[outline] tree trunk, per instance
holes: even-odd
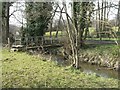
[[[89,12],[87,21],[85,33],[84,39],[85,41],[89,32],[89,27],[91,22],[90,17],[91,19],[92,10],[89,10],[89,8],[88,8]],[[97,23],[95,24],[97,25]],[[88,4],[89,6],[89,3]],[[98,26],[96,26],[96,27],[97,27]]]
[[[96,28],[97,38],[99,38],[98,29],[98,19],[97,14],[98,16],[98,11],[96,11]]]
[[[118,13],[118,32],[120,32],[120,0],[119,2]]]
[[[107,9],[107,21],[109,17],[110,7]],[[110,4],[112,3],[110,2],[111,3],[107,2],[107,8],[109,5]]]
[[[2,43],[5,44],[7,43],[6,36],[6,14],[5,16],[6,10],[6,2],[2,2]]]
[[[77,19],[77,13],[76,6],[78,2],[73,2],[73,17],[76,30],[78,30],[78,26]]]
[[[2,7],[2,35],[3,41],[2,39],[3,44],[7,44],[8,43],[9,31],[9,6],[10,6],[9,2],[3,2]]]
[[[100,4],[98,0],[98,9],[99,21],[99,32],[102,31],[101,30],[101,22],[100,15],[101,17],[100,12]],[[100,32],[99,35],[101,41],[101,35]]]
[[[67,30],[69,39],[72,52],[73,66],[78,69],[79,67],[79,63],[78,52],[79,48],[78,50],[79,44],[78,46],[79,42],[77,42],[81,39],[78,38],[79,33],[78,35],[78,31],[75,26],[75,23],[72,23],[72,28],[71,25],[69,18],[67,14],[67,10],[66,5],[65,3],[65,9],[67,21]],[[74,13],[76,12],[72,12]],[[74,18],[74,14],[73,15]],[[74,6],[73,5],[73,7],[74,7]]]
[[[87,3],[89,2],[82,2],[81,5],[82,6],[81,9],[81,15],[79,23],[80,23],[79,31],[80,39],[80,47],[83,47],[84,45],[83,35],[85,27],[87,26],[85,24],[86,22],[85,23],[86,19],[87,15],[86,17],[87,9],[86,11]]]
[[[102,0],[102,4],[101,17],[101,25],[100,32],[104,31],[103,30],[103,23],[104,25],[103,16],[103,9],[104,5],[103,0]],[[100,39],[101,41],[102,39],[102,33]]]
[[[52,19],[50,22],[50,30],[49,28],[50,32],[49,30],[50,34],[50,41],[52,45]]]
[[[6,40],[8,40],[9,36],[9,2],[6,2]]]
[[[104,25],[103,30],[107,29],[105,28],[106,24],[106,8],[104,10]],[[104,3],[104,7],[106,7],[106,1]]]
[[[0,45],[1,47],[2,41],[2,2],[0,2]],[[0,48],[0,49],[1,49],[2,48]]]

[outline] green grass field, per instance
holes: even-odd
[[[63,67],[57,66],[57,64],[55,62],[51,61],[43,61],[43,59],[35,56],[29,55],[27,53],[19,52],[15,52],[11,53],[7,51],[9,50],[3,49],[2,54],[3,55],[2,62],[2,84],[3,88],[60,88],[82,88],[118,88],[118,80],[114,79],[110,79],[101,77],[97,77],[95,74],[91,75],[88,75],[84,73],[79,70],[76,70],[70,67]]]
[[[55,36],[56,35],[56,31],[52,31],[52,36]],[[46,32],[45,35],[46,36],[50,36],[50,32]],[[62,32],[60,31],[58,31],[58,36],[62,35]],[[63,33],[64,33],[64,32],[63,31]]]
[[[100,38],[96,38],[96,31],[94,27],[90,27],[89,29],[89,33],[92,38],[87,38],[87,40],[92,40],[90,39],[96,40],[100,40]],[[61,35],[65,35],[67,33],[65,31],[61,32],[63,31],[58,31],[58,37]],[[102,38],[102,40],[118,40],[118,38],[112,38],[114,37],[110,38]],[[112,29],[116,32],[117,32],[118,28],[119,27],[113,27]],[[47,37],[51,36],[50,35],[50,32],[46,32],[45,35]],[[56,31],[52,31],[52,36],[55,37],[56,33]]]

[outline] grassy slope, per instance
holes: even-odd
[[[103,45],[105,44],[101,45],[89,45],[85,47],[83,48],[85,49],[81,49],[81,51],[82,55],[86,57],[87,58],[92,58],[94,55],[94,59],[93,59],[89,62],[93,62],[98,64],[102,66],[109,66],[109,67],[118,69],[118,64],[115,64],[119,62],[120,54],[120,46],[109,44]]]
[[[111,56],[115,56],[115,57],[119,55],[120,51],[119,50],[120,46],[109,44],[104,44],[106,45],[102,44],[104,45],[89,45],[85,47],[82,51],[82,52],[87,53],[91,53],[96,54],[97,53],[102,55],[106,54]]]
[[[69,67],[59,67],[53,62],[47,61],[43,61],[40,59],[34,56],[31,56],[25,53],[10,53],[6,50],[3,50],[2,53],[3,53],[2,66],[2,75],[3,81],[2,79],[3,85],[3,87],[21,87],[25,88],[30,87],[38,88],[43,87],[72,87],[89,88],[100,88],[98,87],[105,88],[117,88],[118,86],[118,80],[113,79],[109,79],[98,77],[97,77],[94,75],[87,75],[79,71]]]

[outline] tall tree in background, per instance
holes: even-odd
[[[98,23],[99,33],[101,30],[101,22],[100,15],[101,17],[100,10],[100,4],[99,0],[98,1],[98,12],[99,20],[98,18],[99,24]],[[100,40],[101,38],[101,34],[99,34]]]
[[[97,36],[95,37],[99,38],[99,33],[98,35],[99,30],[99,26],[98,13],[99,11],[97,9],[96,14],[96,32]],[[97,4],[98,4],[98,3],[97,2]]]
[[[79,27],[80,41],[80,47],[84,46],[83,45],[83,38],[84,36],[83,35],[86,27],[87,27],[86,23],[87,25],[87,9],[89,2],[83,2],[81,3],[80,12],[79,23]]]
[[[93,8],[94,10],[95,4],[93,2],[89,2],[86,8],[87,13],[86,20],[86,25],[84,37],[84,39],[85,41],[89,33],[89,26],[90,28],[92,21],[91,23],[91,19],[93,12]]]
[[[0,2],[0,42],[2,42],[2,2]],[[0,44],[0,46],[1,46],[1,45]]]
[[[104,19],[103,26],[103,30],[106,30],[106,21],[107,23],[106,18],[106,8],[107,10],[106,5],[107,7],[106,2],[105,0],[104,4],[104,8],[105,6],[104,11]]]
[[[26,13],[27,27],[25,31],[25,34],[28,36],[43,36],[45,31],[47,28],[49,21],[51,17],[52,5],[50,2],[26,2]]]
[[[10,38],[9,37],[9,16],[10,4],[9,2],[6,2],[6,39]]]
[[[102,3],[101,10],[102,8],[101,13],[100,25],[101,29],[100,27],[100,32],[102,32],[103,30],[103,24],[104,24],[103,20],[103,16],[104,12],[103,14],[104,8],[103,10],[104,4],[103,0],[102,1]],[[100,33],[101,35],[100,40],[102,40],[102,34]]]
[[[7,43],[7,38],[8,38],[7,36],[8,36],[7,29],[9,29],[9,26],[7,27],[7,24],[8,24],[9,20],[8,20],[8,16],[7,16],[9,12],[8,8],[9,9],[8,2],[2,2],[2,41],[3,43]],[[8,21],[7,20],[8,20]],[[9,31],[9,30],[8,30]]]
[[[80,52],[79,51],[81,47],[82,47],[84,43],[83,44],[84,36],[85,31],[88,31],[89,25],[90,24],[91,10],[87,8],[91,8],[92,5],[89,5],[93,3],[88,2],[73,2],[73,7],[72,11],[73,9],[73,14],[72,18],[70,18],[67,12],[66,4],[64,4],[65,8],[65,11],[67,19],[67,31],[70,43],[70,45],[72,53],[73,67],[74,65],[77,69],[78,68],[80,67],[79,62],[79,56]]]
[[[120,32],[120,2],[119,0],[118,7],[118,32]]]
[[[6,3],[4,2],[2,2],[2,41],[3,43],[7,43],[6,34]]]
[[[91,22],[91,16],[93,12],[91,11],[94,9],[94,5],[93,2],[74,2],[73,5],[73,17],[75,26],[79,33],[80,37],[80,45],[82,48],[83,44],[82,46],[84,39],[86,39],[87,36],[89,31],[89,27]]]
[[[10,6],[15,2],[2,2],[2,42],[3,44],[7,44],[7,41],[9,37],[10,32],[9,34],[9,19],[10,17],[13,13],[10,15],[10,11],[9,13],[10,9]]]

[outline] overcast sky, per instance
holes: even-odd
[[[19,9],[22,11],[18,11],[14,13],[14,15],[15,16],[11,16],[10,19],[10,24],[17,25],[15,26],[20,26],[23,24],[19,23],[23,21],[25,24],[26,22],[24,18],[23,20],[24,12],[23,12],[25,8],[24,0],[21,1],[23,2],[19,3],[14,3],[13,6],[10,7],[10,15],[13,11],[14,12],[14,10],[19,10]],[[112,8],[110,12],[109,17],[110,20],[114,18],[117,13],[117,10],[113,8]],[[67,2],[68,11],[69,15],[71,14],[71,10],[70,5],[69,6]],[[56,13],[55,18],[59,18],[59,14],[57,14]],[[65,15],[62,16],[65,17]]]

